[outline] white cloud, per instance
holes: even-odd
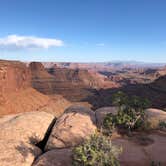
[[[46,49],[52,47],[59,47],[64,45],[64,44],[62,40],[59,40],[51,38],[42,38],[31,36],[24,36],[14,35],[10,35],[3,38],[0,38],[0,48],[8,50],[13,49],[26,49],[41,48]]]
[[[104,46],[106,44],[102,43],[98,43],[95,45],[100,46]]]

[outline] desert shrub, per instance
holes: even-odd
[[[106,135],[111,135],[112,133],[115,129],[116,122],[115,124],[116,120],[114,119],[116,118],[115,115],[114,115],[111,113],[109,113],[109,115],[108,113],[104,119],[103,124],[104,128],[102,128],[102,133],[104,133]]]
[[[73,158],[72,156],[73,161],[73,163],[72,161],[73,166],[119,166],[119,162],[117,158],[118,156],[121,152],[121,148],[119,148],[115,146],[113,146],[109,138],[100,134],[96,134],[94,135],[93,135],[81,145],[73,149]]]
[[[109,130],[110,134],[112,132],[112,128],[117,127],[121,127],[128,130],[129,131],[136,129],[137,129],[142,126],[143,126],[145,119],[145,112],[144,110],[149,107],[150,104],[148,100],[135,96],[130,97],[126,95],[122,92],[117,92],[113,97],[113,101],[114,105],[118,107],[118,111],[117,115],[108,114],[105,118],[103,122],[103,125],[105,129]]]

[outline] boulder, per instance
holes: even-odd
[[[36,160],[32,166],[72,166],[72,153],[71,149],[54,149],[56,150],[51,150],[47,152],[42,155]]]
[[[29,112],[16,115],[13,116],[13,118],[9,118],[9,120],[4,122],[5,123],[1,123],[0,130],[0,139],[4,139],[7,140],[11,139],[16,141],[17,140],[25,142],[29,142],[30,140],[30,138],[34,138],[39,141],[42,140],[47,130],[47,129],[54,117],[53,115],[45,112],[39,112],[35,111],[37,112]]]
[[[6,140],[5,137],[3,141],[1,138],[0,143],[0,165],[3,166],[31,166],[36,157],[39,157],[37,156],[41,155],[42,151],[37,147],[36,146],[29,143],[23,142],[24,141]]]
[[[166,112],[163,111],[158,109],[150,108],[145,111],[147,116],[147,122],[149,122],[150,126],[150,128],[155,129],[159,127],[159,123],[162,121],[165,121],[166,123]]]
[[[71,147],[77,145],[81,143],[88,137],[92,134],[94,134],[96,130],[96,124],[95,113],[90,109],[85,107],[79,106],[72,106],[65,110],[64,114],[60,117],[59,117],[54,126],[51,134],[46,145],[45,150],[50,150],[56,148],[62,148]]]
[[[118,108],[116,107],[104,107],[100,108],[95,111],[97,123],[97,126],[100,128],[102,126],[103,122],[104,119],[107,114],[112,113],[113,115],[117,114],[118,110]]]
[[[26,113],[19,113],[21,114],[7,116],[6,119],[4,116],[0,121],[0,165],[5,166],[30,166],[33,162],[35,158],[39,156],[42,152],[41,151],[35,144],[39,142],[43,139],[48,128],[50,124],[54,118],[54,116],[45,112],[28,112]]]

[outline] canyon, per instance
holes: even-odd
[[[165,129],[160,129],[160,121],[166,121],[166,112],[164,111],[166,107],[166,70],[165,66],[140,66],[120,64],[116,65],[106,64],[87,64],[43,62],[30,62],[9,61],[1,60],[0,63],[0,152],[0,165],[5,166],[13,165],[14,166],[65,166],[63,165],[72,166],[72,149],[81,144],[93,134],[100,130],[102,127],[105,116],[109,113],[116,115],[118,110],[115,106],[113,108],[112,98],[115,93],[121,91],[130,96],[136,95],[142,98],[147,98],[151,104],[149,109],[145,110],[146,116],[146,121],[151,124],[148,131],[138,131],[134,132],[132,137],[120,133],[114,132],[111,138],[112,143],[117,146],[122,146],[123,152],[119,157],[119,161],[122,166],[139,165],[145,166],[150,165],[152,161],[156,162],[160,161],[164,165],[166,164],[165,155],[166,151],[165,144]]]
[[[166,96],[165,92],[166,88],[165,84],[166,80],[166,70],[165,66],[146,66],[130,64],[127,68],[125,64],[105,64],[101,63],[91,64],[72,63],[42,62],[33,62],[27,63],[16,61],[10,61],[0,60],[0,116],[8,114],[46,109],[57,114],[62,113],[64,109],[73,104],[82,104],[94,109],[105,106],[112,106],[111,96],[118,91],[123,91],[129,95],[137,95],[149,99],[154,107],[162,109],[166,108],[166,104],[165,102]]]

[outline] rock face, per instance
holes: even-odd
[[[162,76],[157,79],[151,84],[151,88],[152,88],[159,91],[160,92],[161,91],[162,92],[166,92],[166,75]]]
[[[33,166],[72,166],[72,157],[71,159],[72,154],[71,149],[57,149],[55,150],[51,150],[47,152],[42,155],[34,162]]]
[[[100,108],[95,111],[97,123],[97,126],[100,128],[102,126],[103,122],[104,119],[107,114],[112,113],[113,115],[117,114],[118,110],[118,108],[116,107],[104,107]]]
[[[55,92],[55,80],[54,76],[53,76],[47,72],[42,64],[43,63],[37,62],[33,62],[29,64],[29,68],[31,72],[32,78],[32,82],[31,80],[32,87],[36,89],[40,92],[46,94],[54,94]]]
[[[55,76],[56,81],[57,81],[70,84],[72,83],[73,85],[77,85],[85,87],[98,87],[99,85],[99,80],[94,77],[94,75],[87,70],[83,69],[75,69],[63,68],[59,68],[56,67],[48,69],[48,72],[53,75]]]
[[[78,102],[90,95],[92,95],[92,92],[87,89],[91,88],[95,88],[104,87],[108,84],[112,87],[112,83],[105,81],[105,77],[97,73],[89,71],[85,69],[76,69],[62,68],[58,67],[55,65],[51,67],[47,68],[44,68],[43,64],[39,62],[33,62],[29,64],[29,65],[32,75],[32,79],[31,83],[33,87],[34,88],[40,92],[44,94],[54,95],[55,94],[59,94],[66,98],[67,99],[73,102]]]
[[[43,139],[48,128],[54,117],[53,115],[43,112],[31,112],[27,113],[19,114],[2,118],[2,121],[0,118],[0,125],[1,123],[0,130],[0,165],[5,166],[29,166],[33,163],[34,159],[42,153],[41,151],[35,144]]]
[[[21,63],[22,62],[10,61],[0,61],[0,104],[7,102],[7,98],[9,93],[14,92],[16,92],[20,90],[20,89],[24,89],[28,87],[30,84],[30,73],[25,64]]]
[[[34,111],[38,110],[44,106],[48,104],[50,98],[38,92],[32,88],[25,88],[27,89],[19,90],[19,92],[11,92],[9,93],[5,103],[1,103],[0,106],[0,113],[1,117],[3,115],[19,113],[24,112]]]
[[[83,142],[83,140],[84,140],[92,134],[95,133],[96,127],[95,125],[96,121],[94,112],[89,109],[89,108],[78,106],[72,106],[68,108],[63,115],[59,118],[54,126],[51,134],[46,145],[45,150],[48,150],[56,148],[62,148],[71,147],[79,144]]]
[[[49,99],[48,97],[41,94],[35,90],[31,88],[30,82],[31,80],[31,76],[30,71],[26,66],[26,65],[20,62],[10,61],[0,61],[0,116],[8,114],[12,114],[22,112],[33,111],[39,109],[41,106],[46,105]]]
[[[86,70],[75,69],[59,68],[58,68],[55,66],[46,70],[41,62],[33,62],[29,64],[29,67],[31,71],[32,75],[32,86],[39,91],[45,94],[51,94],[60,93],[61,91],[62,95],[64,90],[66,93],[66,89],[68,90],[73,89],[78,86],[79,86],[79,89],[87,87],[94,87],[98,86],[99,82],[99,80],[95,79],[95,77],[90,73]]]
[[[54,115],[58,117],[59,115],[63,113],[64,109],[65,109],[72,104],[60,95],[56,95],[52,97],[47,96],[32,88],[31,83],[31,74],[33,77],[36,73],[36,76],[40,75],[45,77],[50,76],[45,70],[43,66],[39,63],[31,63],[30,67],[31,69],[30,71],[27,66],[23,63],[15,61],[0,61],[0,117],[9,114],[14,114],[23,112],[38,111],[44,111],[53,113]],[[48,90],[50,86],[50,82],[48,80],[48,87],[45,88]],[[34,70],[34,73],[30,72]],[[44,84],[45,86],[45,82],[44,80]]]
[[[166,123],[166,112],[163,111],[158,109],[150,108],[145,111],[147,116],[147,120],[150,124],[150,126],[152,129],[156,129],[159,127],[159,123],[162,121],[165,121]]]

